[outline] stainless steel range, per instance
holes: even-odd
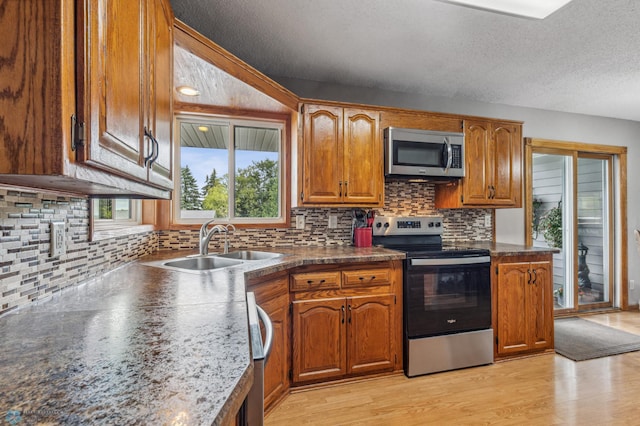
[[[404,272],[404,370],[407,377],[485,364],[493,363],[493,331],[491,327],[491,301],[490,254],[488,250],[467,248],[455,245],[442,245],[443,222],[441,217],[424,217],[376,217],[373,227],[373,244],[406,252]]]

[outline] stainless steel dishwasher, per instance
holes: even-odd
[[[250,336],[253,360],[254,364],[254,381],[245,401],[244,407],[245,413],[245,420],[243,423],[249,426],[262,426],[264,419],[264,370],[271,348],[273,340],[273,328],[271,320],[264,310],[256,304],[254,292],[248,292],[247,296]],[[264,324],[265,330],[265,338],[263,343],[260,325],[260,320]]]

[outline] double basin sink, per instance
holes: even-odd
[[[205,272],[239,265],[249,261],[254,261],[267,260],[282,257],[283,253],[268,252],[252,250],[241,250],[232,252],[220,254],[191,256],[175,259],[159,262],[154,262],[153,266],[164,267],[164,268],[192,272]]]

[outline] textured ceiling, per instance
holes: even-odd
[[[427,95],[612,117],[640,121],[640,0],[575,0],[544,20],[532,20],[482,11],[433,0],[312,0],[302,1],[280,0],[172,0],[175,16],[268,76],[294,78],[407,92],[419,92]]]

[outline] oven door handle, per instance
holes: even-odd
[[[486,263],[490,263],[490,256],[482,256],[478,257],[449,258],[426,259],[416,258],[410,259],[410,266],[438,266],[461,265],[468,265]]]

